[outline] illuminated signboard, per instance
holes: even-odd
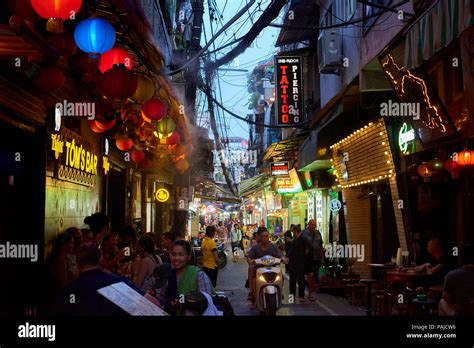
[[[156,200],[159,202],[164,202],[168,201],[168,200],[170,196],[169,191],[164,188],[161,188],[157,190],[155,194]]]
[[[287,161],[283,162],[275,162],[271,163],[271,175],[274,176],[288,176],[289,174],[289,162]]]
[[[57,178],[63,180],[86,186],[92,187],[95,185],[96,177],[99,173],[100,167],[106,175],[110,168],[110,164],[107,157],[103,156],[99,156],[94,152],[95,147],[85,139],[68,129],[63,127],[60,133],[55,133],[51,134],[51,149],[54,153],[54,157],[57,163],[55,173]]]
[[[277,181],[277,192],[280,193],[294,193],[301,192],[302,190],[301,184],[299,180],[298,175],[295,169],[291,169],[289,172],[290,177],[288,178],[278,178]]]
[[[415,134],[414,130],[409,124],[405,123],[403,123],[400,129],[399,134],[398,140],[399,144],[399,147],[402,153],[405,154],[410,153],[411,149],[413,153],[413,147],[415,138]]]
[[[275,63],[276,107],[275,106],[277,121],[277,125],[293,125],[301,122],[303,117],[303,97],[302,70],[301,57],[289,57],[275,56]]]
[[[312,180],[311,173],[309,172],[303,172],[306,184],[307,187],[309,188],[313,186],[313,182]]]
[[[316,193],[315,197],[316,199],[316,224],[317,224],[316,228],[320,231],[322,231],[323,223],[323,209],[322,211],[323,206],[323,202],[322,191],[318,190]]]
[[[312,193],[308,193],[308,207],[307,212],[308,216],[308,220],[313,219],[314,219],[314,196]]]

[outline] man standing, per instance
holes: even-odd
[[[291,224],[290,229],[284,233],[285,251],[285,255],[289,256],[288,255],[293,239],[292,231],[295,226],[294,224]],[[289,272],[288,265],[285,265],[286,273],[288,273]]]
[[[303,232],[303,236],[307,248],[306,267],[306,272],[308,276],[309,300],[314,302],[316,299],[316,282],[320,265],[323,261],[324,255],[323,242],[321,233],[316,229],[316,223],[314,219],[309,219],[307,228]]]

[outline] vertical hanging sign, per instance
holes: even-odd
[[[289,57],[275,56],[275,63],[276,106],[275,109],[276,111],[277,125],[293,125],[301,122],[303,117],[303,93],[301,57]]]

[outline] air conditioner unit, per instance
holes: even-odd
[[[329,74],[338,74],[340,69],[342,66],[342,42],[340,29],[327,29],[321,31],[318,40],[318,54],[319,72]]]

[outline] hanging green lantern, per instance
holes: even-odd
[[[157,123],[157,131],[155,132],[155,136],[158,136],[160,139],[167,138],[172,134],[176,127],[176,125],[172,118],[168,116],[167,116],[163,118]]]

